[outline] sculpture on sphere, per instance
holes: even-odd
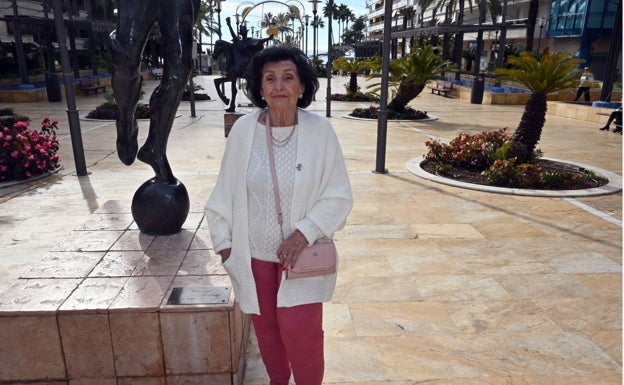
[[[124,164],[131,165],[136,158],[150,165],[156,176],[144,183],[136,192],[132,204],[133,217],[142,231],[151,234],[171,234],[179,231],[186,218],[190,205],[185,187],[173,174],[166,155],[167,143],[175,115],[189,78],[192,67],[193,30],[201,0],[119,0],[117,29],[111,33],[113,70],[112,85],[118,112],[116,123],[118,156]],[[142,147],[138,148],[138,125],[134,115],[140,96],[143,79],[140,74],[141,57],[151,30],[158,24],[164,49],[164,68],[163,75],[149,102],[151,113],[148,136]]]
[[[238,78],[243,78],[245,74],[246,68],[248,63],[253,56],[264,48],[264,43],[274,39],[272,35],[267,38],[261,39],[251,38],[247,37],[247,29],[244,24],[240,26],[240,36],[234,31],[231,25],[229,17],[225,19],[232,36],[232,42],[221,40],[216,41],[214,46],[213,59],[217,60],[222,56],[225,64],[224,75],[220,78],[216,78],[214,82],[218,96],[225,104],[230,106],[224,111],[229,112],[234,112],[236,105],[235,101],[237,93],[237,89],[236,82]],[[226,97],[224,87],[226,82],[231,82],[231,100]]]

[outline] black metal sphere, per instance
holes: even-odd
[[[177,178],[175,184],[164,183],[153,178],[141,185],[134,195],[132,202],[131,209],[133,217],[139,228],[143,233],[151,235],[167,235],[174,234],[180,231],[185,221],[189,211],[190,203],[188,193],[184,185]]]

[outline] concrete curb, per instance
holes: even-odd
[[[424,160],[424,155],[413,159],[408,162],[406,167],[409,172],[424,179],[434,182],[462,188],[485,192],[523,196],[546,197],[584,197],[605,195],[612,194],[622,191],[622,177],[615,173],[588,165],[568,161],[549,158],[544,159],[566,163],[581,167],[606,177],[610,180],[607,185],[595,188],[580,190],[544,190],[528,189],[508,188],[475,184],[463,182],[443,177],[429,173],[419,166]]]

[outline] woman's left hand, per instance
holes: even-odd
[[[295,266],[298,257],[301,252],[307,245],[307,240],[303,234],[299,230],[295,230],[286,240],[284,240],[277,250],[277,255],[279,259],[280,263],[284,268],[293,267]]]

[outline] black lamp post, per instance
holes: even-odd
[[[29,83],[29,78],[28,71],[26,67],[26,60],[24,52],[21,31],[21,26],[18,22],[18,9],[17,0],[12,0],[13,16],[13,24],[15,40],[15,49],[17,54],[18,68],[19,73],[21,78],[21,82],[25,84]]]
[[[315,62],[316,62],[318,53],[317,50],[317,34],[318,24],[317,13],[318,11],[317,6],[319,2],[320,4],[320,0],[309,0],[310,4],[311,2],[313,6],[312,13],[313,11],[313,54]]]
[[[222,38],[221,29],[221,20],[220,16],[221,10],[221,2],[226,0],[216,0],[216,9],[215,9],[217,13],[217,22],[219,34],[219,37]]]
[[[545,25],[545,19],[544,17],[540,17],[539,30],[540,30],[539,34],[538,45],[537,51],[540,52],[542,35],[543,29]]]
[[[332,33],[332,9],[334,5],[333,0],[328,0],[327,5],[328,29],[328,39],[327,62],[327,75],[326,73],[327,79],[326,106],[326,117],[331,117],[331,87],[332,65]]]
[[[306,14],[305,17],[305,42],[304,49],[305,47],[306,58],[308,55],[308,31],[309,19],[309,15]]]

